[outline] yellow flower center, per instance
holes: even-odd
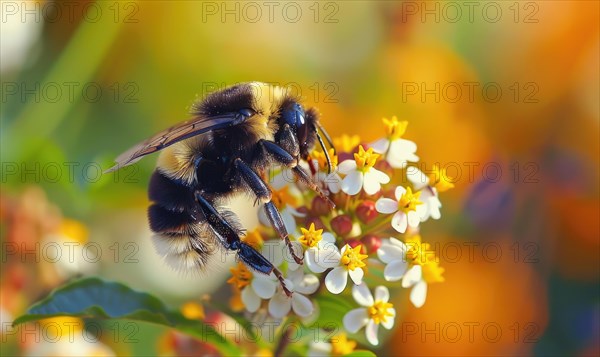
[[[413,193],[411,188],[409,186],[398,202],[398,208],[406,213],[416,210],[416,206],[422,204],[422,203],[419,199],[421,192]]]
[[[341,333],[331,339],[332,350],[331,353],[334,356],[343,356],[349,354],[354,351],[357,344],[354,340],[348,340],[345,333]]]
[[[187,302],[182,306],[181,310],[182,314],[188,319],[193,320],[200,320],[204,319],[205,315],[204,309],[203,306],[195,302]]]
[[[351,152],[360,142],[360,137],[357,135],[350,136],[345,134],[340,137],[335,138],[333,139],[334,143],[334,146],[341,152]]]
[[[88,242],[89,232],[86,226],[82,223],[78,221],[70,219],[63,219],[60,226],[60,233],[66,237],[71,241],[82,243],[83,244]]]
[[[287,185],[279,189],[271,188],[272,194],[272,201],[276,207],[280,210],[284,209],[286,205],[295,206],[297,202],[295,197],[291,194]]]
[[[433,169],[429,177],[430,186],[435,187],[439,192],[443,192],[448,190],[454,187],[454,185],[449,178],[446,173],[446,169],[440,168],[439,164],[434,164]]]
[[[315,230],[315,224],[312,222],[308,230],[303,228],[301,228],[302,235],[299,239],[300,243],[308,247],[315,247],[322,239],[322,235],[323,229]]]
[[[253,277],[252,272],[247,268],[245,264],[239,262],[237,267],[231,267],[230,270],[232,277],[226,282],[233,285],[239,289],[241,289],[250,284]]]
[[[423,266],[431,262],[435,262],[437,259],[435,253],[431,248],[430,243],[422,243],[420,235],[415,235],[411,237],[405,239],[405,243],[407,247],[406,257],[408,262],[414,265],[419,265]]]
[[[362,245],[358,245],[353,248],[346,244],[346,248],[344,253],[341,258],[341,264],[345,266],[347,270],[353,271],[357,268],[361,268],[367,265],[363,262],[369,255],[359,253],[361,252]]]
[[[373,148],[369,148],[366,152],[362,145],[359,148],[359,152],[354,154],[354,158],[356,162],[357,166],[357,170],[364,172],[368,171],[368,170],[374,166],[376,162],[380,155],[373,152]]]
[[[318,162],[319,169],[323,171],[327,171],[328,169],[328,165],[326,157],[324,153],[320,151],[313,151],[311,154],[312,159],[317,160]],[[338,158],[336,154],[335,153],[333,148],[329,148],[328,152],[331,162],[332,168],[332,172],[333,170],[334,172],[337,167],[338,162]]]
[[[371,306],[367,310],[370,319],[372,319],[376,324],[385,323],[388,317],[392,317],[393,315],[391,311],[393,304],[385,302],[378,300]]]
[[[429,261],[422,265],[422,278],[428,283],[442,282],[446,279],[441,275],[444,273],[445,269],[439,265],[436,261]]]
[[[399,121],[396,116],[393,116],[392,119],[383,118],[383,122],[386,128],[386,132],[387,134],[388,140],[393,141],[398,139],[403,136],[406,130],[408,123],[407,121]]]

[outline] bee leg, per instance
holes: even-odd
[[[265,183],[256,172],[240,159],[238,158],[234,160],[234,166],[240,173],[243,179],[259,200],[264,203],[265,212],[271,224],[280,237],[280,238],[284,240],[290,252],[296,263],[300,264],[304,263],[302,257],[298,257],[295,252],[282,218],[281,215],[271,200],[271,191]]]
[[[327,201],[331,209],[335,208],[335,204],[329,198],[321,189],[311,178],[309,174],[300,166],[296,166],[291,170],[297,179],[305,184],[314,191]]]
[[[276,136],[276,143],[280,146],[285,150],[298,161],[300,153],[300,148],[296,137],[288,124],[287,123],[282,126],[279,132]]]
[[[254,270],[267,275],[273,273],[279,281],[285,294],[291,297],[292,293],[287,287],[282,274],[270,261],[252,247],[241,240],[238,233],[233,227],[216,209],[209,201],[204,198],[200,192],[196,192],[195,196],[201,210],[204,215],[211,230],[219,239],[228,250],[237,251],[238,257],[247,265]]]

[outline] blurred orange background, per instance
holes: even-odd
[[[185,118],[192,101],[219,87],[252,80],[296,86],[308,105],[316,106],[330,135],[357,134],[367,143],[384,135],[380,118],[394,115],[409,122],[406,138],[417,142],[422,165],[442,164],[455,180],[455,189],[442,194],[442,219],[426,225],[421,234],[438,247],[445,271],[445,283],[431,286],[425,306],[417,310],[399,296],[397,304],[406,306],[389,341],[377,353],[412,356],[551,355],[600,355],[600,223],[599,196],[600,52],[599,29],[600,3],[596,1],[548,1],[424,2],[418,1],[276,2],[272,15],[264,3],[180,1],[77,2],[71,18],[63,3],[2,2],[2,216],[3,259],[1,305],[3,322],[22,314],[28,305],[75,272],[98,275],[153,292],[175,305],[219,287],[228,269],[217,270],[216,278],[208,284],[183,283],[163,266],[149,243],[145,217],[147,184],[155,159],[142,160],[135,170],[116,178],[97,175],[97,167],[108,168],[112,158],[135,142]],[[59,268],[28,260],[26,265],[11,263],[12,242],[32,244],[59,233],[68,241],[98,242],[106,254],[92,267]],[[23,353],[28,347],[9,339],[8,352]],[[110,346],[116,351],[137,355],[136,347]],[[127,264],[123,256],[134,251],[138,264]],[[242,219],[249,228],[257,222],[251,213]],[[52,170],[60,170],[61,176],[56,180]]]

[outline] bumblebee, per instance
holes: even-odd
[[[189,269],[203,269],[217,246],[222,245],[225,249],[236,252],[238,257],[253,270],[266,274],[274,273],[286,294],[291,295],[279,270],[259,252],[240,239],[243,230],[236,215],[222,206],[235,193],[247,192],[263,204],[266,215],[280,238],[284,240],[295,261],[301,265],[303,259],[294,252],[280,213],[271,200],[271,190],[263,179],[268,169],[278,165],[289,168],[296,178],[333,204],[312,179],[308,172],[299,165],[299,160],[307,160],[309,153],[318,142],[326,155],[325,144],[319,131],[332,148],[331,138],[320,124],[315,108],[304,108],[297,97],[293,96],[286,88],[258,82],[238,84],[213,93],[192,106],[192,119],[169,128],[144,141],[117,157],[116,164],[104,172],[111,172],[136,162],[146,155],[160,151],[156,168],[151,177],[148,194],[152,203],[148,210],[149,226],[154,233],[153,240],[159,254],[163,255],[168,264]],[[328,156],[327,160],[331,172],[331,163]]]

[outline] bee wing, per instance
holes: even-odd
[[[156,152],[185,139],[210,131],[236,125],[243,122],[249,117],[238,112],[235,113],[227,113],[222,115],[210,117],[200,117],[186,121],[171,127],[136,145],[120,155],[115,160],[115,165],[103,172],[105,173],[112,172],[139,161],[144,156]]]

